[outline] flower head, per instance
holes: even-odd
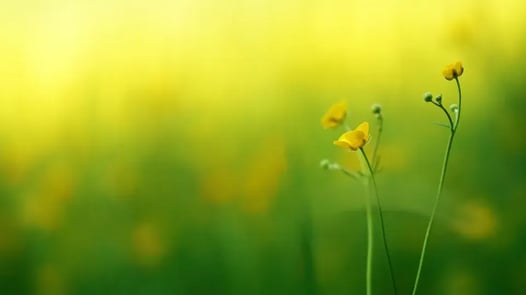
[[[348,131],[341,135],[338,140],[333,142],[335,145],[355,151],[363,147],[367,142],[369,138],[369,122],[364,122],[359,125],[354,130]]]
[[[456,63],[448,65],[443,69],[442,73],[445,79],[450,80],[456,79],[458,77],[462,75],[464,69],[461,62],[456,62]]]
[[[345,120],[347,112],[346,110],[347,108],[347,104],[343,101],[340,102],[335,104],[331,106],[327,112],[324,115],[321,120],[321,124],[325,129],[329,128],[333,128],[337,127]]]

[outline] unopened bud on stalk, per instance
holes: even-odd
[[[376,103],[371,106],[372,112],[373,114],[377,115],[381,113],[382,109],[381,105]]]
[[[429,92],[425,92],[423,96],[424,101],[427,102],[431,102],[433,97],[431,93]]]
[[[322,161],[321,159],[320,166],[320,167],[326,170],[328,170],[329,169],[331,164],[329,160],[327,159],[323,159]]]

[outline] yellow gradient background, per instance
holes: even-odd
[[[358,155],[332,145],[344,130],[323,130],[319,119],[332,104],[344,100],[349,104],[347,123],[353,127],[363,121],[375,122],[369,107],[376,102],[383,106],[385,126],[380,150],[382,170],[377,174],[400,294],[410,293],[422,239],[434,196],[448,131],[432,123],[445,120],[439,110],[421,100],[425,91],[443,95],[446,106],[457,101],[455,84],[442,78],[442,67],[460,59],[466,68],[461,80],[464,95],[462,120],[453,150],[444,192],[421,281],[421,294],[521,294],[525,286],[526,260],[524,256],[525,204],[524,74],[526,70],[526,3],[514,0],[462,1],[272,1],[254,0],[98,1],[10,1],[0,4],[0,294],[360,294],[365,292],[365,222],[362,207],[366,191],[359,182],[318,167],[324,157],[352,169],[359,169]],[[375,263],[375,292],[379,294],[390,293],[385,261],[379,246]]]

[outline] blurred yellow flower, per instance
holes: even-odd
[[[499,219],[495,211],[491,206],[480,201],[465,201],[464,203],[460,204],[454,217],[450,221],[453,229],[467,239],[476,240],[488,239],[494,237],[497,233],[499,225]]]
[[[140,264],[147,267],[153,267],[158,265],[161,261],[165,251],[165,249],[160,230],[158,227],[153,224],[145,221],[144,223],[138,224],[132,233],[132,244],[136,260]]]
[[[346,117],[346,114],[347,104],[343,101],[340,102],[335,104],[330,107],[329,109],[324,115],[321,120],[321,124],[325,129],[329,128],[333,128],[337,127],[344,121]]]
[[[344,134],[339,137],[339,139],[333,142],[336,145],[344,148],[348,148],[355,151],[364,146],[367,142],[369,138],[369,122],[364,122],[358,125],[356,129],[349,131],[345,132]]]
[[[63,223],[65,214],[69,203],[74,196],[77,182],[77,173],[72,163],[59,161],[53,163],[36,178],[35,186],[33,190],[29,190],[20,197],[22,201],[21,206],[21,216],[25,225],[41,229],[50,231],[58,229]]]
[[[255,214],[267,212],[272,205],[279,192],[287,168],[286,147],[284,140],[278,137],[270,137],[263,142],[261,144],[254,153],[253,158],[249,160],[246,169],[243,173],[242,184],[242,209],[249,213]]]
[[[55,266],[51,264],[46,264],[41,266],[36,269],[36,283],[36,294],[47,295],[53,295],[68,294],[66,284],[66,279],[61,271]]]
[[[239,178],[230,166],[226,166],[219,168],[212,168],[204,178],[201,185],[202,191],[202,196],[208,201],[215,204],[225,204],[231,201],[236,197],[238,184],[241,180]]]
[[[447,65],[443,70],[444,71],[442,73],[446,80],[452,80],[462,75],[464,69],[462,63],[460,62],[455,62],[457,63]]]

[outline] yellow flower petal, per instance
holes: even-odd
[[[344,140],[337,140],[333,141],[333,144],[340,147],[345,148],[349,148],[350,150],[350,146],[348,142]]]
[[[357,126],[355,130],[358,130],[363,132],[366,140],[368,140],[369,136],[369,123],[367,122],[363,122]]]
[[[463,71],[464,70],[461,62],[456,62],[455,64],[451,64],[446,66],[443,70],[442,73],[445,79],[450,80],[452,80],[462,75]]]
[[[462,75],[464,69],[462,63],[458,61],[458,62],[455,63],[454,68],[454,72],[457,77]]]
[[[446,80],[450,80],[454,79],[452,67],[449,65],[445,67],[442,72],[443,75]]]
[[[363,122],[354,130],[346,132],[339,137],[339,139],[333,142],[336,145],[344,148],[348,148],[354,151],[358,150],[358,149],[363,147],[367,143],[369,136],[369,126],[368,122]]]
[[[334,128],[338,126],[345,120],[346,114],[347,105],[346,103],[342,101],[331,106],[328,111],[324,115],[321,120],[321,125],[325,128]]]

